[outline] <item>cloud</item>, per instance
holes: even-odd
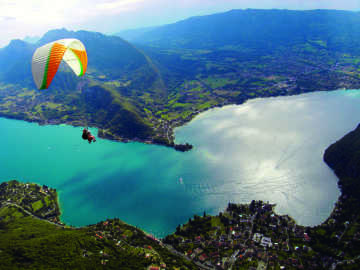
[[[67,24],[70,22],[76,24],[84,20],[90,20],[94,17],[106,16],[110,12],[114,14],[127,10],[136,8],[140,2],[144,0],[120,0],[114,1],[104,0],[100,1],[88,0],[68,0],[56,1],[38,0],[34,1],[20,0],[13,3],[9,2],[1,2],[0,17],[9,16],[16,18],[20,21],[27,22],[31,24],[35,24],[38,22],[49,24],[53,24],[60,23]]]
[[[116,0],[114,1],[104,1],[98,4],[96,4],[96,9],[102,11],[114,13],[118,13],[124,11],[134,10],[139,7],[137,5],[144,2],[144,0]]]
[[[17,20],[16,19],[15,17],[5,16],[0,16],[0,22],[3,21]]]
[[[0,47],[6,45],[11,39],[22,38],[26,36],[41,35],[51,29],[65,27],[72,30],[82,29],[105,32],[109,31],[112,25],[118,27],[114,18],[125,19],[134,23],[134,19],[136,15],[129,19],[129,14],[142,10],[145,0],[57,0],[53,1],[43,0],[36,0],[32,1],[24,0],[11,1],[5,0],[0,0]],[[12,24],[7,23],[11,20]]]

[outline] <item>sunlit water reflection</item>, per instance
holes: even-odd
[[[339,194],[336,177],[322,160],[324,150],[331,144],[356,127],[360,120],[360,91],[335,91],[314,93],[298,96],[253,100],[239,106],[229,106],[209,111],[200,115],[187,125],[176,130],[177,142],[188,141],[196,146],[191,152],[181,153],[165,147],[138,143],[118,143],[100,139],[91,145],[81,139],[81,128],[66,126],[40,126],[36,124],[0,118],[0,139],[2,143],[0,154],[0,180],[16,179],[44,184],[54,187],[59,191],[62,211],[62,219],[69,224],[79,226],[94,223],[107,218],[118,217],[131,224],[136,225],[158,236],[163,236],[173,231],[179,223],[183,223],[195,214],[202,214],[204,210],[208,213],[215,214],[223,210],[229,201],[246,203],[254,199],[262,199],[276,204],[279,213],[292,215],[300,224],[313,225],[322,222],[329,214]]]
[[[216,202],[227,200],[238,202],[247,202],[252,199],[260,199],[276,203],[278,213],[289,214],[302,224],[311,225],[318,224],[328,216],[339,194],[336,183],[337,178],[322,160],[324,150],[331,144],[356,127],[360,120],[360,91],[336,91],[325,93],[313,93],[297,96],[252,100],[241,106],[229,106],[204,113],[198,117],[188,125],[179,129],[177,133],[177,141],[192,141],[196,147],[193,154],[198,159],[207,160],[209,175],[207,179],[195,186],[191,186],[190,190],[206,195],[206,206],[212,205]]]

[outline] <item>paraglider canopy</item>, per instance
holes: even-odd
[[[86,52],[85,47],[82,42],[76,39],[61,39],[56,41],[46,44],[36,50],[33,55],[32,62],[32,72],[35,83],[38,89],[47,89],[49,86],[57,71],[62,60],[64,60],[71,68],[77,76],[82,76],[85,74],[87,67],[87,56]]]

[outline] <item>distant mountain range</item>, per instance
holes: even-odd
[[[325,10],[295,11],[289,10],[258,10],[249,9],[245,10],[233,10],[223,13],[205,16],[193,17],[176,23],[158,27],[124,32],[117,34],[136,44],[146,44],[152,46],[167,48],[210,49],[226,48],[228,46],[234,46],[240,49],[245,48],[252,48],[260,50],[270,50],[306,42],[321,40],[325,43],[318,46],[326,46],[331,50],[360,52],[360,12]]]
[[[49,31],[34,44],[19,40],[14,40],[0,51],[0,115],[48,124],[68,123],[74,125],[99,127],[99,136],[117,140],[137,140],[174,146],[173,128],[189,121],[200,112],[216,106],[243,102],[250,98],[297,94],[312,91],[346,88],[360,89],[360,13],[356,12],[323,10],[303,11],[275,10],[233,10],[228,12],[192,18],[168,25],[118,32],[123,38],[85,31],[70,31],[63,29]],[[43,44],[62,38],[78,38],[85,44],[89,58],[88,69],[85,77],[77,79],[65,64],[61,66],[49,89],[45,91],[34,91],[30,62],[35,49]]]
[[[22,40],[29,43],[35,43],[39,41],[41,37],[37,36],[27,36]]]
[[[113,34],[116,36],[122,37],[124,39],[128,41],[131,41],[141,37],[144,34],[151,31],[156,29],[160,27],[143,27],[145,28],[140,28],[124,30]]]

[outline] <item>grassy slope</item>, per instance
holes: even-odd
[[[28,216],[24,216],[17,208],[11,207],[6,207],[1,209],[0,214],[0,218],[6,218],[6,221],[1,221],[0,226],[0,261],[2,262],[1,269],[90,269],[101,269],[105,266],[101,265],[106,261],[106,268],[111,269],[143,269],[151,264],[158,265],[162,262],[166,263],[170,269],[177,266],[183,266],[183,269],[196,269],[193,265],[176,256],[173,255],[164,248],[160,247],[155,241],[149,240],[141,231],[120,222],[117,223],[119,228],[127,227],[125,231],[135,235],[126,240],[132,245],[127,245],[117,246],[114,240],[106,239],[100,239],[96,237],[96,232],[101,229],[96,226],[77,229],[69,228],[60,228],[55,226]],[[151,245],[154,250],[148,251],[142,247]],[[146,253],[153,255],[149,258],[145,258]]]
[[[157,265],[166,264],[169,269],[179,268],[186,269],[196,269],[193,264],[188,262],[181,258],[172,254],[157,241],[150,238],[140,230],[124,223],[117,219],[107,221],[81,228],[73,228],[61,225],[60,223],[54,224],[29,215],[28,211],[33,215],[41,218],[45,216],[32,209],[31,198],[48,198],[50,204],[58,210],[56,195],[54,190],[46,194],[35,185],[28,187],[16,181],[1,184],[0,189],[0,253],[1,269],[101,269],[105,267],[109,269],[144,269],[150,265]],[[19,208],[12,204],[20,205]],[[52,216],[47,220],[53,220]],[[48,209],[43,209],[44,213]]]

